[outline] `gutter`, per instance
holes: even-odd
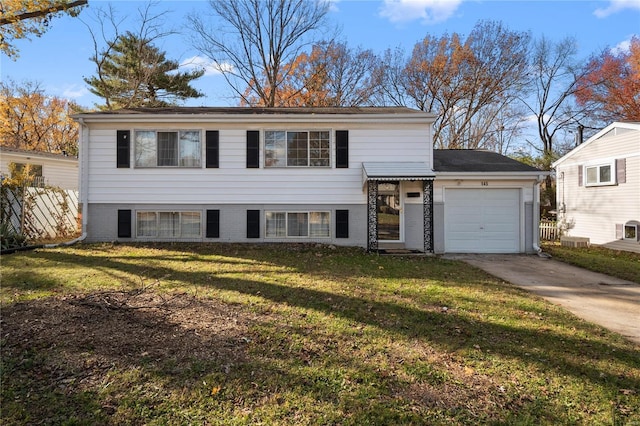
[[[86,190],[87,161],[81,161],[86,158],[88,150],[86,145],[88,140],[88,132],[86,123],[82,117],[78,117],[77,120],[81,126],[81,135],[79,148],[80,152],[79,158],[80,170],[80,183],[79,187],[82,203],[82,232],[81,236],[72,240],[66,242],[51,244],[45,244],[43,248],[53,248],[61,246],[69,246],[85,240],[87,236],[88,206],[87,196],[82,194],[87,191]]]

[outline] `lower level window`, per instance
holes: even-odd
[[[138,211],[136,214],[136,221],[137,237],[166,238],[185,238],[200,237],[201,233],[201,216],[200,212],[160,212]]]
[[[637,241],[638,239],[638,225],[634,223],[632,224],[626,224],[624,228],[624,239],[629,240]]]
[[[266,226],[266,237],[330,237],[330,212],[266,212],[265,222]]]

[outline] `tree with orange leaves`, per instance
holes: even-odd
[[[578,82],[578,88],[576,94],[576,98],[579,104],[583,105],[590,104],[597,106],[596,110],[598,118],[606,123],[623,120],[640,121],[640,38],[635,36],[631,39],[628,51],[624,50],[613,51],[607,50],[598,55],[591,58],[587,66],[587,72]]]
[[[285,75],[274,97],[274,106],[287,107],[348,107],[364,105],[370,105],[377,89],[377,85],[372,76],[376,61],[376,55],[370,50],[366,50],[349,48],[345,42],[324,41],[314,45],[310,53],[303,52],[290,63],[284,65],[283,70]],[[248,87],[245,93],[246,104],[254,106],[265,106],[263,99],[257,96],[251,96],[255,91],[252,87]]]
[[[78,125],[70,118],[70,114],[79,110],[77,105],[65,99],[49,96],[44,93],[37,83],[27,82],[20,85],[10,81],[0,83],[0,145],[28,150],[58,153],[66,152],[70,155],[78,155]]]

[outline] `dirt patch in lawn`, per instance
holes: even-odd
[[[44,378],[61,391],[68,386],[76,389],[91,389],[103,381],[110,370],[142,369],[157,374],[166,374],[173,368],[178,369],[196,360],[201,363],[213,362],[223,370],[243,362],[246,357],[246,332],[253,318],[252,314],[232,305],[213,300],[204,300],[185,294],[167,295],[145,290],[100,292],[83,295],[64,296],[19,303],[3,308],[2,319],[3,355],[20,363],[33,364],[34,369],[28,374]],[[18,370],[25,371],[24,365],[17,365]]]

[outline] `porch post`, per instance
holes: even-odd
[[[423,220],[424,242],[424,249],[425,253],[433,253],[434,249],[434,243],[433,239],[434,235],[433,222],[433,180],[423,180]]]
[[[367,209],[368,234],[367,251],[376,251],[378,248],[377,209],[378,187],[378,180],[369,180],[367,183],[367,198],[368,202]]]

